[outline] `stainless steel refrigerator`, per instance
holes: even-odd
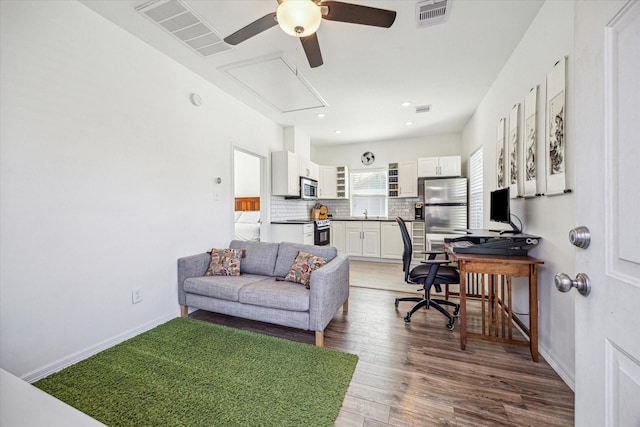
[[[423,188],[424,192],[424,208],[425,230],[426,234],[451,234],[456,233],[456,230],[462,230],[467,228],[467,178],[446,178],[444,179],[428,179],[424,180]]]

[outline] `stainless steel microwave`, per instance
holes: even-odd
[[[318,181],[305,177],[300,176],[300,199],[317,199],[318,195]]]

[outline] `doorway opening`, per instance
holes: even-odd
[[[264,239],[262,224],[263,213],[266,206],[264,202],[265,189],[263,175],[266,158],[234,146],[233,153],[233,169],[234,179],[233,183],[234,193],[234,239],[248,241],[259,241]]]

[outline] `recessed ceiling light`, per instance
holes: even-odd
[[[400,104],[403,107],[407,107],[411,105],[411,102],[409,101],[405,101]]]
[[[413,124],[413,122],[412,121],[408,121],[404,124],[408,126],[414,125]]]
[[[324,118],[325,116],[325,114],[323,113],[318,113],[317,116],[319,118]]]
[[[341,134],[342,132],[342,130],[335,130],[336,135],[337,134]]]

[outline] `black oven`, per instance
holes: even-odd
[[[321,246],[330,245],[330,219],[323,219],[321,220],[314,220],[314,244]]]

